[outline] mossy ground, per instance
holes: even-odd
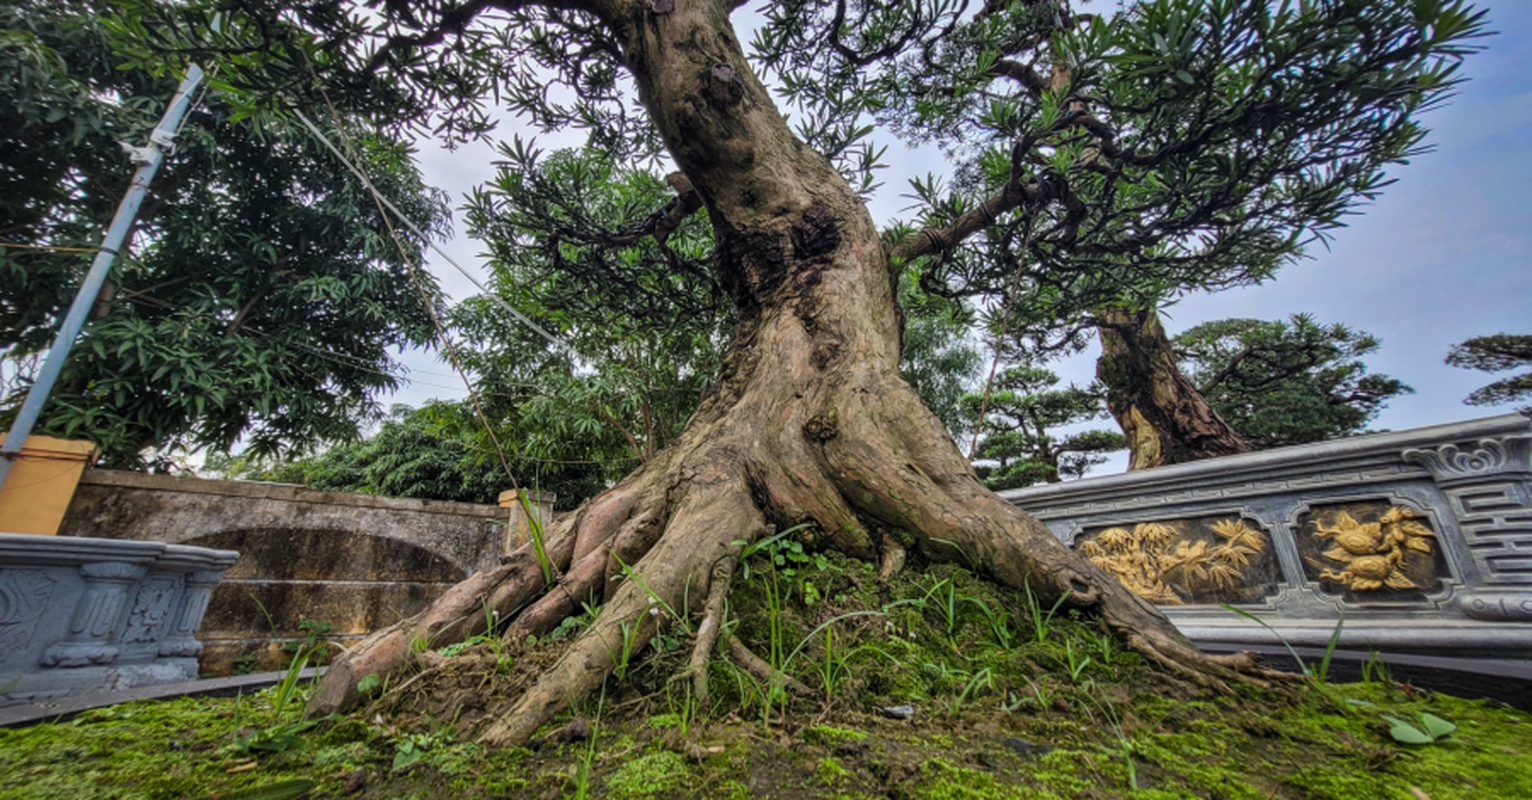
[[[299,701],[277,710],[274,690],[248,697],[135,703],[87,713],[61,723],[0,732],[0,798],[234,798],[281,781],[313,780],[308,797],[339,796],[357,770],[367,775],[357,797],[486,798],[1115,798],[1515,798],[1532,797],[1532,715],[1491,702],[1422,693],[1384,682],[1302,688],[1291,697],[1248,689],[1235,698],[1202,695],[1146,667],[1089,623],[1062,616],[1036,624],[1048,611],[951,567],[918,568],[883,583],[861,564],[778,547],[756,554],[749,579],[737,575],[730,617],[744,620],[734,632],[823,696],[786,702],[726,661],[712,665],[709,707],[698,709],[685,692],[690,681],[669,681],[687,656],[685,631],[671,629],[604,691],[549,727],[551,733],[577,712],[595,726],[593,739],[492,751],[471,740],[528,670],[549,663],[563,643],[557,639],[508,652],[478,644],[365,711],[305,728],[297,725]],[[1416,721],[1424,711],[1453,722],[1457,731],[1433,745],[1396,743],[1383,714]],[[892,720],[877,709],[913,705],[912,720]]]

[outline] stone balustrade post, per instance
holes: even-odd
[[[112,561],[86,564],[79,568],[87,586],[73,612],[66,637],[45,651],[39,663],[47,667],[76,667],[110,664],[117,656],[118,648],[109,641],[132,584],[146,574],[147,567],[137,564]]]

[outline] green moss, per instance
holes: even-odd
[[[1018,784],[1004,783],[988,772],[958,767],[941,758],[931,758],[921,766],[921,779],[909,791],[909,796],[934,800],[1053,800],[1061,796],[1052,792]]]
[[[852,774],[837,762],[834,758],[826,756],[820,760],[815,769],[815,773],[819,780],[828,785],[835,786],[841,784]]]
[[[313,756],[313,764],[317,767],[333,767],[340,766],[354,769],[358,765],[370,759],[372,754],[366,743],[358,741],[324,748],[316,751]]]
[[[806,728],[801,732],[800,737],[807,743],[825,746],[832,746],[848,742],[863,740],[867,737],[866,733],[828,725],[817,725]]]
[[[657,796],[675,790],[688,775],[690,771],[683,757],[675,752],[663,751],[645,755],[627,762],[620,766],[606,780],[606,786],[613,798],[644,798]]]
[[[1532,797],[1532,716],[1490,703],[1419,694],[1407,697],[1375,685],[1334,685],[1288,697],[1245,688],[1230,698],[1185,698],[1132,658],[1104,655],[1097,627],[1064,615],[1052,622],[1046,642],[1037,642],[1016,596],[952,567],[919,568],[880,584],[858,563],[831,557],[835,569],[803,568],[824,591],[812,607],[794,589],[782,620],[789,651],[806,632],[837,616],[834,658],[845,659],[831,708],[816,700],[773,701],[772,725],[762,723],[759,682],[721,659],[710,666],[711,703],[681,738],[664,699],[667,682],[686,661],[686,650],[648,656],[624,679],[607,685],[597,742],[529,750],[480,748],[461,742],[423,714],[403,714],[374,723],[373,712],[303,731],[296,746],[282,753],[242,751],[235,745],[252,730],[295,719],[302,699],[279,718],[271,695],[130,704],[82,715],[73,722],[0,732],[0,798],[196,798],[302,776],[321,782],[313,797],[338,795],[350,770],[363,766],[372,775],[366,792],[377,797],[561,799],[588,753],[591,796],[622,798],[743,798],[758,795],[822,800],[886,796],[891,791],[910,798],[1267,798],[1408,798],[1413,785],[1434,799]],[[1383,713],[1416,720],[1425,711],[1458,724],[1457,731],[1438,744],[1408,747],[1391,740]],[[763,640],[748,638],[767,623],[759,569],[749,582],[737,577],[730,607],[746,621],[738,634],[764,655]],[[823,636],[806,644],[792,673],[818,691]],[[391,768],[400,743],[427,738],[422,765],[396,773]],[[1070,648],[1102,658],[1076,681],[1060,674]],[[726,747],[694,766],[660,743]],[[867,710],[907,702],[917,707],[914,720],[896,721],[868,715]],[[460,736],[471,741],[485,720],[461,719]],[[1041,757],[1036,749],[1006,744],[1012,737],[1055,749]],[[455,684],[423,690],[425,699],[450,696]],[[894,602],[888,616],[842,617],[849,612],[879,610]],[[953,702],[984,671],[990,683]],[[1047,699],[1019,704],[1037,686]],[[1130,790],[1129,755],[1139,790]]]

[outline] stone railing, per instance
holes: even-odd
[[[1324,646],[1343,615],[1341,646],[1389,651],[1525,659],[1532,654],[1532,421],[1519,413],[1467,422],[1357,437],[1001,493],[1043,522],[1060,538],[1157,605],[1191,638],[1211,645],[1276,644],[1278,635],[1292,645]],[[1263,619],[1276,634],[1222,607],[1231,603]]]
[[[0,534],[0,705],[41,701],[52,697],[195,679],[202,645],[194,638],[214,587],[239,556],[236,552],[150,542],[11,534]]]

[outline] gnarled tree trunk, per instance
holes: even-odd
[[[600,615],[482,739],[495,744],[521,743],[560,709],[597,688],[614,667],[625,636],[646,643],[656,630],[649,593],[680,610],[684,597],[705,598],[719,560],[738,558],[735,543],[771,526],[810,522],[828,533],[827,545],[870,560],[886,545],[868,532],[869,519],[911,532],[928,559],[971,561],[999,582],[1095,611],[1139,653],[1201,684],[1221,686],[1255,670],[1247,657],[1207,657],[1182,637],[1154,607],[1060,543],[1046,528],[981,486],[947,432],[898,373],[900,331],[887,257],[868,212],[830,162],[795,138],[750,70],[728,18],[729,4],[693,0],[657,14],[648,2],[617,3],[596,10],[621,44],[645,105],[679,167],[699,194],[715,228],[719,272],[739,309],[739,322],[718,379],[681,436],[614,488],[589,502],[548,531],[546,549],[563,576],[547,586],[529,544],[498,570],[474,575],[420,615],[377,633],[334,662],[310,704],[311,715],[343,710],[357,703],[359,679],[401,669],[417,636],[437,646],[484,630],[486,613],[521,613],[510,632],[518,636],[550,629],[584,600],[605,601]],[[626,563],[641,580],[615,581]]]
[[[1179,369],[1174,352],[1155,309],[1138,310],[1112,309],[1099,313],[1098,333],[1103,349],[1097,364],[1097,377],[1107,388],[1107,406],[1130,442],[1130,471],[1246,452],[1250,445],[1211,408],[1202,394]]]

